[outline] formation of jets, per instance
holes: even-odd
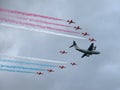
[[[88,36],[91,35],[87,32],[82,32],[81,34],[84,36]],[[68,20],[66,21],[70,24],[74,23],[74,24],[76,23],[72,20]],[[75,30],[82,29],[80,26],[74,26]],[[93,38],[89,38],[88,40],[91,42],[97,41]]]
[[[96,45],[95,47],[94,43],[91,43],[88,49],[83,49],[79,48],[76,42],[74,40],[73,43],[71,46],[68,47],[70,48],[74,47],[75,49],[76,50],[84,54],[80,57],[82,58],[86,57],[84,56],[88,57],[92,55],[96,55],[101,53],[100,52],[96,50]],[[89,36],[91,35],[87,32],[82,32],[81,34],[84,36]],[[59,53],[61,53],[63,56],[63,54],[67,54],[68,52],[64,50],[60,50]],[[68,24],[73,24],[71,23],[75,24],[76,23],[72,20],[67,20]],[[81,29],[79,30],[83,29],[79,26],[74,26],[75,30]],[[89,38],[88,40],[91,42],[96,41],[94,38]],[[63,65],[59,66],[57,67],[61,69],[67,68]],[[74,66],[78,65],[74,62],[71,62],[70,65]],[[47,69],[48,72],[53,72],[55,71],[51,69]],[[36,72],[36,74],[40,75],[44,74],[41,72]]]
[[[63,65],[59,66],[57,67],[61,69],[67,68]],[[78,65],[74,62],[69,63],[73,66]],[[36,74],[41,75],[45,74],[41,72],[36,72]],[[47,69],[48,72],[53,72],[55,71],[51,69]]]
[[[73,43],[69,48],[73,47],[78,51],[82,52],[84,54],[80,57],[83,58],[85,56],[89,57],[91,55],[96,54],[100,54],[100,52],[98,51],[96,51],[96,46],[94,46],[94,42],[93,44],[92,42],[88,49],[82,49],[78,47],[75,41],[73,41]],[[91,35],[87,32],[82,32],[81,34],[84,36],[88,36]],[[91,42],[97,41],[93,38],[89,38],[88,40]],[[74,27],[76,30],[81,29],[80,26],[74,26]],[[66,21],[70,24],[74,22],[73,20],[68,20]],[[70,64],[75,65],[73,63]]]

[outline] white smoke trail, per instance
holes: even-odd
[[[20,59],[34,61],[32,60],[39,61],[47,62],[56,63],[62,63],[67,64],[67,62],[57,61],[44,59],[33,58],[21,56],[11,56],[4,54],[0,54],[1,57],[5,57],[13,59]]]
[[[32,31],[39,32],[46,33],[54,35],[67,37],[72,38],[83,39],[87,39],[83,37],[81,37],[70,35],[60,33],[56,33],[54,32],[41,30],[28,28],[26,27],[17,26],[9,24],[1,23],[0,25],[6,27],[16,28],[17,30],[22,29],[20,30]]]

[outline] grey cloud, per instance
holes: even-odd
[[[119,48],[119,28],[120,30],[119,23],[119,15],[120,17],[119,8],[119,1],[117,0],[111,1],[113,0],[102,0],[98,1],[94,0],[55,0],[51,1],[45,0],[44,1],[30,0],[29,2],[25,0],[20,1],[12,0],[9,4],[7,0],[0,0],[1,4],[0,2],[1,7],[3,7],[13,9],[26,11],[35,13],[39,13],[44,15],[48,15],[56,17],[58,17],[66,19],[71,19],[71,18],[75,20],[83,27],[83,31],[88,31],[93,37],[97,38],[97,42],[94,43],[97,45],[97,49],[101,51],[101,55],[96,56],[92,56],[88,58],[87,57],[83,59],[80,58],[82,54],[78,52],[73,49],[69,49],[68,46],[73,42],[71,41],[75,39],[69,39],[61,37],[53,36],[45,34],[34,33],[30,32],[18,32],[15,37],[18,39],[11,38],[11,36],[4,39],[2,40],[9,46],[5,46],[6,50],[5,50],[1,40],[0,44],[2,52],[3,51],[14,52],[15,49],[8,49],[9,47],[12,48],[15,44],[16,49],[18,46],[18,53],[16,54],[20,55],[40,58],[44,58],[56,60],[67,61],[67,62],[74,61],[78,62],[78,67],[72,68],[71,66],[67,68],[65,69],[67,70],[60,70],[56,69],[56,72],[52,74],[48,74],[43,76],[37,77],[36,75],[13,73],[9,73],[1,72],[0,87],[1,90],[9,90],[7,89],[16,90],[26,89],[33,90],[68,90],[81,90],[79,89],[85,90],[89,90],[87,89],[94,90],[119,90],[120,83],[119,76],[120,75],[119,70],[119,53],[120,55]],[[79,40],[75,40],[77,41],[79,46],[83,48],[87,48],[88,47],[90,43],[86,41]],[[68,55],[62,56],[57,52],[62,49],[66,49],[68,51]],[[0,37],[5,34],[5,35],[12,34],[11,32],[7,31],[6,33],[2,33]],[[9,40],[6,39],[9,38]]]

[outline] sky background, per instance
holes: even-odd
[[[52,73],[48,73],[44,75],[40,76],[31,74],[18,73],[4,72],[0,71],[0,90],[120,90],[120,61],[119,57],[120,53],[120,42],[119,44],[120,39],[119,35],[120,33],[119,29],[120,29],[120,0],[50,0],[0,0],[0,7],[3,8],[12,9],[20,11],[30,12],[44,15],[49,16],[60,18],[67,20],[68,19],[72,19],[76,21],[78,25],[79,25],[84,29],[82,30],[88,32],[97,40],[95,44],[97,48],[101,53],[100,55],[95,55],[81,59],[82,54],[74,50],[74,48],[68,49],[69,45],[71,45],[74,39],[78,44],[78,46],[85,49],[89,47],[90,43],[86,40],[67,38],[48,34],[32,32],[24,31],[15,31],[11,29],[6,29],[0,26],[0,53],[3,53],[11,55],[18,55],[37,58],[41,58],[54,60],[59,61],[73,62],[73,61],[77,62],[78,66],[74,68],[68,65],[66,69],[62,70],[56,69],[56,72]],[[59,50],[64,50],[68,51],[68,54],[64,55],[59,54]]]

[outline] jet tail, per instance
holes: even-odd
[[[73,41],[73,44],[68,48],[70,48],[77,45],[75,41]]]

